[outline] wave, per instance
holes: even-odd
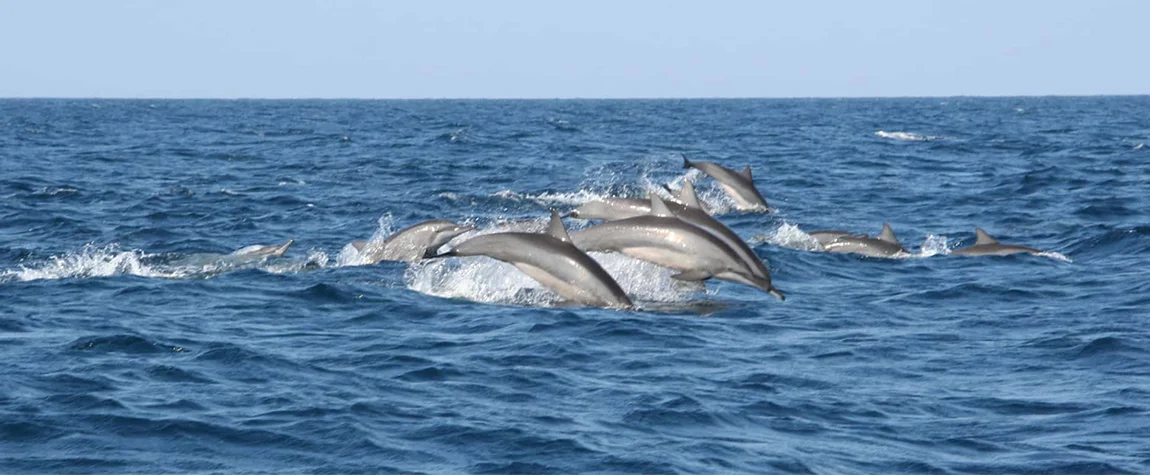
[[[305,260],[272,259],[267,257],[246,257],[227,254],[206,253],[192,254],[150,254],[138,249],[122,250],[118,244],[113,243],[102,247],[91,244],[86,245],[78,251],[52,256],[42,261],[20,264],[13,268],[0,271],[0,282],[93,278],[127,275],[143,277],[169,279],[199,279],[215,277],[224,273],[248,269],[257,269],[272,273],[291,273],[313,268],[325,267],[330,259],[323,251],[311,250]]]
[[[36,265],[27,266],[22,264],[13,269],[0,272],[0,281],[27,281],[70,278],[103,277],[118,275],[134,275],[148,277],[167,277],[144,263],[142,259],[148,255],[139,250],[122,251],[116,244],[100,247],[89,244],[77,252],[51,256],[45,261]]]
[[[884,138],[902,141],[929,141],[938,139],[943,137],[938,136],[924,135],[915,133],[898,131],[890,132],[879,130],[874,135]]]

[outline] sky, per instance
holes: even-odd
[[[706,97],[877,97],[886,96],[1150,94],[1150,2],[1139,0],[801,1],[671,0],[487,1],[139,0],[0,0],[0,97],[251,98],[683,98]]]

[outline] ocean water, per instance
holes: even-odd
[[[1150,473],[1150,97],[1092,98],[948,98],[813,100],[431,101],[0,100],[0,473]],[[618,255],[595,255],[641,306],[636,312],[573,307],[503,263],[477,258],[364,266],[347,242],[386,235],[418,221],[442,217],[476,225],[483,232],[542,229],[549,208],[565,211],[603,195],[640,196],[686,179],[696,179],[704,201],[766,261],[786,302],[736,283],[708,282],[705,289],[673,282],[668,271]],[[910,254],[893,260],[814,252],[807,231],[836,228],[875,234],[885,221],[892,225]],[[750,165],[773,214],[739,212],[710,179],[680,168],[680,153],[738,168]],[[976,225],[1002,240],[1050,251],[1040,256],[963,257],[946,254],[972,242]],[[237,248],[297,240],[283,259],[243,261],[224,256]]]

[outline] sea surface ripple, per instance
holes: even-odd
[[[764,100],[347,101],[171,100],[0,100],[0,473],[826,473],[1150,473],[1150,330],[1150,96],[1123,97]],[[555,296],[504,264],[477,258],[359,266],[348,241],[384,235],[424,219],[443,218],[474,224],[486,231],[542,228],[548,208],[566,210],[602,195],[638,196],[695,178],[706,203],[765,259],[787,302],[740,285],[712,281],[703,292],[674,283],[666,271],[619,256],[597,255],[643,307],[633,312],[556,305]],[[750,164],[774,214],[736,212],[711,180],[681,169],[680,153],[738,168]],[[822,228],[874,233],[888,221],[912,255],[901,260],[810,252],[805,232]],[[950,257],[948,251],[972,243],[975,225],[1004,241],[1051,251],[1046,256]],[[237,248],[297,240],[283,260],[234,261],[223,256]]]

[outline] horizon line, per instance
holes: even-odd
[[[436,97],[366,97],[344,96],[301,96],[297,97],[275,96],[264,97],[254,96],[128,96],[0,96],[0,100],[266,100],[270,101],[283,100],[289,101],[330,100],[425,101],[497,101],[504,100],[527,101],[594,101],[617,100],[625,101],[656,100],[832,100],[855,99],[935,99],[968,98],[986,99],[997,98],[1076,98],[1099,97],[1131,97],[1150,96],[1150,93],[1112,93],[1108,94],[1021,94],[987,95],[974,94],[885,96],[881,95],[837,96],[667,96],[603,97],[574,96],[538,97],[453,97],[448,96]]]

